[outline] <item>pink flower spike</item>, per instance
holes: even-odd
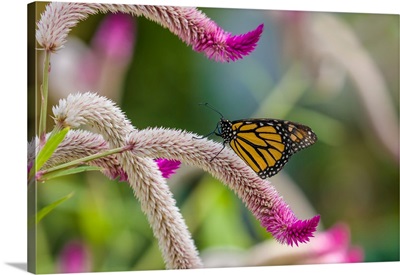
[[[195,45],[193,45],[193,50],[200,52],[204,52],[207,57],[216,61],[220,62],[224,62],[235,61],[242,58],[247,55],[251,53],[255,48],[263,30],[263,23],[256,28],[256,29],[245,34],[238,35],[234,36],[230,33],[226,32],[222,29],[215,25],[214,28],[210,28],[206,30],[205,36],[203,39],[199,39]],[[210,22],[210,24],[216,24],[214,22]]]
[[[155,22],[168,29],[196,51],[202,52],[209,58],[219,62],[224,62],[235,61],[244,57],[254,50],[263,30],[263,24],[259,25],[256,29],[245,34],[238,35],[234,36],[230,33],[225,31],[203,13],[196,8],[190,7],[159,6],[145,5],[130,5],[87,3],[52,3],[46,6],[46,9],[37,25],[36,38],[39,44],[46,50],[54,52],[62,48],[66,41],[66,38],[70,30],[80,21],[85,19],[90,15],[100,12],[104,13],[108,12],[117,13],[117,12],[126,13],[136,16],[143,16]]]
[[[283,201],[280,201],[273,206],[270,213],[265,213],[263,218],[261,218],[261,225],[267,229],[267,231],[271,233],[277,241],[292,246],[295,244],[297,246],[301,243],[305,243],[309,241],[315,231],[321,217],[318,215],[308,220],[298,220],[288,206],[283,203]]]
[[[181,162],[176,160],[158,159],[156,159],[155,162],[156,162],[158,166],[160,171],[162,172],[162,176],[165,178],[169,178],[172,174],[174,174],[179,167]]]
[[[271,183],[258,177],[251,168],[247,165],[231,150],[221,150],[223,145],[203,138],[199,136],[189,132],[157,128],[149,128],[131,133],[127,138],[126,144],[132,145],[132,152],[139,157],[164,158],[169,159],[176,159],[188,165],[200,167],[211,174],[231,188],[243,201],[248,208],[267,230],[280,242],[290,245],[308,242],[315,231],[320,219],[319,215],[314,217],[309,220],[298,220]],[[217,158],[210,162],[210,156],[214,156],[218,154]]]

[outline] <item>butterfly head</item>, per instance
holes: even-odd
[[[234,138],[235,134],[232,127],[232,122],[222,117],[218,123],[215,133],[216,135],[221,137],[224,141],[225,143],[228,142]]]

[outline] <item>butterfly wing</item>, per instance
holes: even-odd
[[[233,133],[231,139],[227,140],[234,151],[240,157],[262,178],[271,177],[280,171],[294,153],[313,144],[318,139],[309,127],[301,124],[288,121],[272,119],[249,119],[247,120],[238,120],[231,123]]]

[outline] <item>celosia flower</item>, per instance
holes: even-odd
[[[202,138],[188,132],[154,128],[156,129],[146,129],[134,132],[128,137],[128,143],[133,145],[133,152],[141,156],[156,157],[160,157],[170,159],[177,159],[186,164],[199,167],[209,172],[226,184],[235,191],[265,228],[280,242],[291,246],[307,242],[316,230],[320,218],[318,215],[308,220],[301,220],[297,219],[292,211],[269,182],[261,179],[234,153],[228,149],[222,150],[222,145]],[[218,156],[210,163],[210,159],[218,154]]]
[[[172,32],[196,51],[202,52],[208,57],[220,62],[225,62],[234,61],[247,55],[254,50],[262,32],[263,28],[263,24],[259,25],[256,29],[245,34],[235,36],[230,33],[225,31],[196,8],[186,7],[161,6],[141,5],[133,5],[90,3],[50,3],[47,7],[40,20],[37,24],[36,38],[39,44],[47,51],[54,52],[60,49],[65,44],[67,35],[72,27],[73,27],[81,20],[86,19],[88,15],[100,12],[119,12],[131,14],[137,16],[143,16],[158,23]]]
[[[81,130],[70,130],[62,142],[61,142],[48,161],[43,165],[42,170],[45,170],[52,167],[78,159],[96,154],[109,149],[108,143],[103,138],[101,135]],[[88,164],[93,166],[100,167],[102,173],[111,179],[115,179],[119,178],[120,181],[127,181],[127,176],[121,167],[115,155],[110,155],[105,157],[91,161]],[[28,163],[32,162],[38,151],[38,139],[34,138],[28,145]]]
[[[129,183],[140,202],[143,211],[146,215],[157,239],[167,267],[177,269],[197,268],[202,266],[197,250],[173,198],[170,190],[153,159],[148,157],[140,157],[128,151],[115,155],[123,170],[127,173]],[[129,134],[137,131],[130,123],[120,109],[110,100],[92,93],[78,94],[61,99],[58,106],[53,108],[54,118],[58,126],[65,126],[78,127],[86,124],[95,127],[103,136],[111,148],[122,147],[126,145],[126,138]]]
[[[313,233],[315,232],[320,219],[318,215],[309,220],[300,220],[295,217],[293,213],[283,201],[276,200],[274,206],[271,210],[269,214],[262,217],[261,220],[261,225],[265,227],[279,242],[287,244],[293,247],[293,244],[298,245],[298,243],[303,243],[308,242],[310,237],[313,237]]]
[[[132,145],[132,155],[130,159],[139,157],[152,158],[162,158],[179,160],[189,165],[197,166],[209,172],[226,184],[235,191],[265,228],[280,242],[290,245],[307,242],[316,230],[320,217],[316,216],[308,220],[298,220],[294,214],[270,183],[259,178],[238,156],[228,149],[221,151],[222,145],[205,139],[193,138],[198,136],[182,131],[162,129],[145,129],[140,131],[132,128],[124,115],[111,101],[91,93],[71,95],[65,100],[61,100],[58,106],[52,109],[57,123],[66,126],[77,127],[82,124],[87,123],[93,124],[110,137],[110,145],[117,140],[121,140],[121,146],[127,143]],[[123,166],[129,177],[136,177],[142,178],[151,177],[150,171],[140,170],[138,164],[131,163],[134,167]],[[118,155],[120,163],[124,165],[125,152]],[[220,154],[210,163],[210,156],[214,156]],[[126,169],[135,169],[131,175]],[[124,140],[127,134],[129,140]]]
[[[242,58],[252,52],[255,48],[263,30],[263,23],[254,30],[242,35],[235,36],[230,33],[226,32],[219,27],[215,25],[212,31],[205,35],[205,37],[196,43],[193,47],[193,49],[199,52],[204,52],[208,58],[213,59],[220,62],[229,62],[230,60],[235,61]],[[215,24],[214,22],[209,24]]]
[[[66,38],[72,27],[74,27],[78,22],[87,18],[90,14],[94,14],[97,12],[88,5],[77,3],[65,3],[55,2],[47,5],[45,12],[41,14],[41,18],[37,24],[36,39],[37,41],[46,51],[55,52],[63,47],[66,42]]]
[[[96,154],[110,149],[107,142],[103,138],[101,135],[86,131],[78,130],[70,130],[64,139],[59,145],[49,160],[44,165],[41,170],[43,170],[78,159]],[[117,159],[116,155],[111,155],[90,161],[87,164],[101,168],[101,172],[109,178],[112,179],[119,179],[119,181],[128,181],[127,175],[123,170]],[[164,178],[168,178],[180,167],[180,162],[175,160],[157,159],[155,161]],[[33,161],[38,150],[38,139],[34,138],[28,145],[28,174],[32,167]]]

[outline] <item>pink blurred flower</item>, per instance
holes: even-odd
[[[108,14],[105,18],[100,25],[92,42],[94,49],[101,54],[105,56],[116,60],[123,61],[130,60],[131,58],[134,46],[134,38],[136,30],[135,31],[134,21],[133,17],[127,14],[119,13],[114,14]]]
[[[256,246],[248,252],[245,257],[241,256],[240,266],[257,266],[280,265],[317,264],[327,263],[331,264],[340,263],[351,263],[362,262],[364,259],[364,253],[362,247],[351,245],[351,239],[350,230],[347,224],[339,223],[327,230],[322,232],[317,232],[312,240],[308,244],[295,248],[279,245],[274,241],[270,240]]]
[[[52,74],[54,79],[51,83],[52,93],[49,95],[55,98],[65,97],[73,91],[86,90],[94,90],[116,101],[120,100],[120,93],[124,78],[134,52],[136,29],[135,18],[127,14],[119,13],[114,14],[107,14],[99,26],[92,39],[89,48],[83,42],[76,38],[71,37],[66,44],[65,49],[57,54],[52,56]]]
[[[116,92],[121,84],[124,75],[131,60],[134,49],[135,35],[135,19],[131,16],[126,14],[119,13],[115,14],[110,14],[106,15],[93,37],[91,42],[91,46],[86,54],[82,56],[80,62],[76,63],[76,68],[78,72],[79,82],[84,83],[91,90],[95,89],[102,92],[102,94],[109,95]],[[79,88],[75,90],[81,90]]]
[[[91,269],[91,264],[90,255],[86,246],[82,242],[78,241],[73,241],[66,244],[60,254],[59,259],[59,264],[58,268],[60,273],[78,273],[89,272]]]
[[[309,258],[304,260],[305,262],[314,263],[349,263],[362,262],[364,258],[363,251],[361,247],[351,245],[351,239],[350,230],[347,224],[342,223],[338,223],[328,230],[324,232],[317,234],[314,241],[310,243],[310,251]]]
[[[269,240],[255,246],[251,249],[247,251],[232,250],[231,248],[224,248],[208,250],[202,256],[205,267],[233,267],[258,266],[289,265],[316,264],[327,264],[350,263],[362,262],[364,258],[363,248],[351,244],[350,232],[349,228],[346,224],[338,223],[328,230],[316,233],[314,238],[307,244],[295,248],[287,246],[282,246],[273,240]]]

